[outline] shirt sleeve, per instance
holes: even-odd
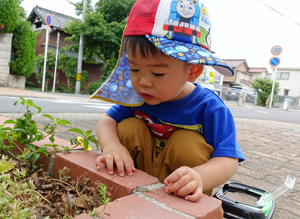
[[[134,112],[132,108],[131,107],[127,107],[116,104],[116,105],[113,106],[108,110],[105,112],[111,117],[118,123],[124,119],[126,118],[133,117],[134,117]]]
[[[204,136],[208,144],[212,145],[214,148],[214,152],[212,157],[227,157],[238,158],[240,163],[245,160],[245,158],[237,142],[236,137],[236,130],[234,120],[232,115],[230,111],[227,107],[220,107],[210,114],[210,118],[206,118],[205,123]]]

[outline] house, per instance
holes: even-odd
[[[249,67],[247,63],[246,59],[223,59],[223,61],[234,69],[234,76],[230,77],[224,76],[223,83],[223,87],[229,87],[234,85],[238,85],[246,87],[251,87],[252,83],[256,78],[261,77],[265,77],[269,75],[267,68],[261,67]],[[222,91],[226,91],[226,89]]]
[[[65,38],[72,36],[69,34],[64,32],[64,28],[68,22],[70,22],[75,19],[78,19],[59,13],[58,13],[38,6],[34,7],[29,16],[28,19],[31,22],[33,31],[38,32],[36,31],[41,31],[37,37],[36,55],[43,54],[45,53],[45,48],[46,32],[45,27],[47,26],[46,21],[46,17],[49,13],[52,19],[51,28],[48,39],[48,48],[56,52],[56,47],[57,35],[58,31],[60,34],[59,45],[59,49],[69,44],[74,44],[66,41]],[[85,63],[85,59],[83,57],[82,70],[89,71],[90,77],[88,82],[100,80],[100,77],[102,74],[103,63],[98,58],[96,60],[98,64],[91,64]],[[66,78],[61,71],[57,70],[57,78],[60,83],[66,83]],[[37,86],[35,75],[32,75],[28,80],[35,82]],[[70,57],[79,56],[75,53],[69,53]],[[49,82],[52,84],[52,81]]]
[[[280,90],[278,94],[278,95],[291,96],[295,97],[300,96],[300,67],[296,68],[290,67],[279,67],[277,68],[276,77],[276,81],[278,81],[280,85]]]

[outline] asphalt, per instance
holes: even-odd
[[[238,171],[230,180],[238,182],[262,189],[271,192],[281,185],[287,176],[296,177],[296,183],[293,189],[286,192],[276,200],[276,207],[275,212],[272,218],[277,219],[300,219],[300,184],[298,183],[300,178],[300,125],[273,121],[236,118],[235,119],[237,134],[237,140],[247,160],[239,164]],[[86,101],[94,101],[89,99],[90,95],[84,95],[66,94],[15,89],[0,87],[0,95],[7,96],[15,96],[30,97],[47,98],[64,99]],[[254,205],[255,201],[244,196],[233,195],[233,197],[239,201],[248,203]],[[234,103],[224,102],[229,105],[236,104]],[[257,107],[250,105],[246,107]],[[216,192],[221,187],[215,189]]]

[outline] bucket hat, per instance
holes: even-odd
[[[132,86],[130,76],[130,70],[127,58],[127,51],[123,50],[126,36],[144,36],[157,48],[167,55],[180,61],[195,64],[207,65],[211,66],[218,72],[226,76],[233,76],[234,72],[232,68],[211,52],[212,34],[212,28],[211,19],[209,11],[202,1],[198,0],[138,0],[132,8],[128,18],[127,25],[124,32],[118,60],[116,67],[91,97],[96,98],[126,106],[139,106],[144,103],[143,99],[135,92]]]

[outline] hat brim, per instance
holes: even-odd
[[[234,70],[230,66],[225,63],[219,58],[213,54],[208,50],[201,46],[185,42],[179,41],[173,38],[172,40],[162,37],[153,36],[149,35],[145,35],[148,40],[157,48],[167,55],[175,59],[185,62],[195,64],[208,65],[213,67],[217,71],[225,76],[229,76],[230,77],[234,75]]]
[[[144,104],[143,98],[138,95],[135,91],[131,83],[130,70],[127,56],[127,52],[122,48],[125,42],[125,38],[123,35],[118,61],[115,68],[111,73],[95,92],[91,95],[90,99],[97,98],[109,102],[114,103],[125,106],[140,106]]]

